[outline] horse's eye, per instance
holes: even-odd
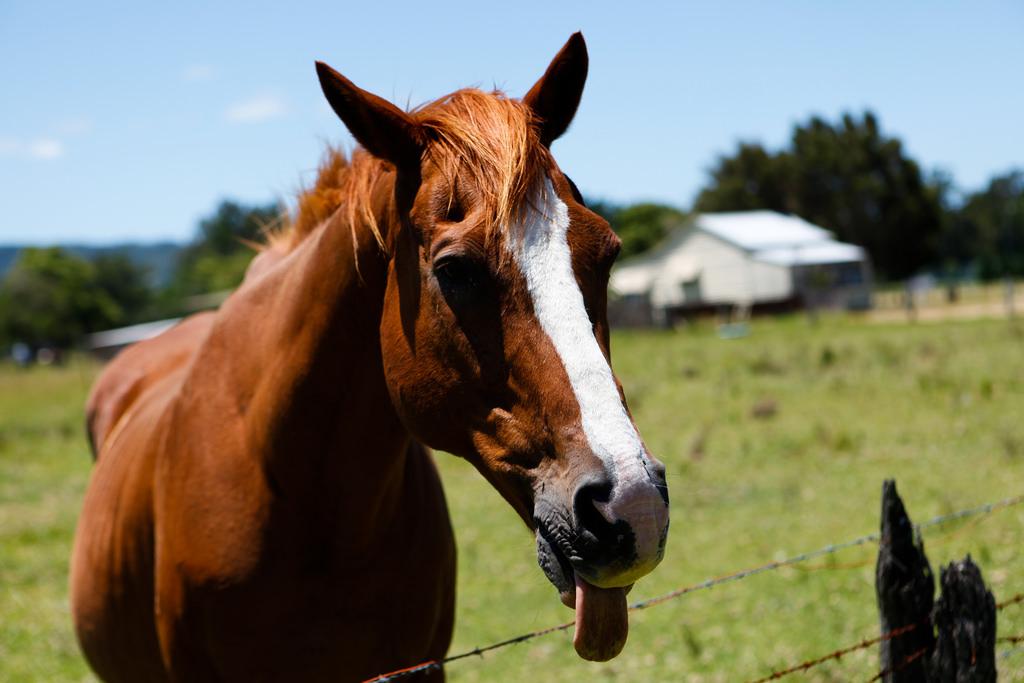
[[[434,272],[439,284],[445,294],[457,293],[463,295],[477,291],[487,283],[487,274],[485,266],[476,260],[463,256],[445,256],[434,264]]]
[[[452,223],[458,223],[464,220],[465,214],[462,206],[457,197],[452,196],[450,199],[445,212],[444,221]]]

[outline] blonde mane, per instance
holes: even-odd
[[[429,141],[424,152],[424,162],[435,165],[447,181],[451,201],[457,179],[461,178],[481,193],[489,230],[503,230],[517,223],[516,219],[534,193],[542,190],[541,177],[551,163],[547,149],[540,143],[533,113],[528,106],[497,91],[486,93],[477,89],[463,89],[413,110],[411,114],[427,133]],[[365,223],[383,248],[385,240],[371,211],[370,199],[376,184],[390,165],[358,147],[349,159],[337,148],[328,148],[313,186],[299,193],[296,213],[289,225],[267,236],[269,247],[288,252],[340,210],[353,233],[360,223]]]

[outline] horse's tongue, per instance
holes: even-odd
[[[627,639],[628,631],[628,618],[625,588],[599,588],[581,579],[577,572],[576,576],[575,627],[574,646],[579,656],[589,661],[608,661],[620,653]]]

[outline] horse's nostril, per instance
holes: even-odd
[[[599,503],[606,503],[610,500],[612,491],[612,481],[605,475],[598,475],[586,479],[577,487],[573,500],[574,512],[581,529],[589,532],[600,538],[603,530],[607,529],[611,524],[595,505]]]

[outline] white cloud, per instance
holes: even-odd
[[[59,140],[51,139],[39,139],[29,143],[26,149],[29,156],[36,159],[43,160],[52,160],[58,158],[63,155],[64,151],[63,145]]]
[[[64,145],[60,140],[49,138],[41,138],[30,141],[25,141],[10,137],[0,137],[0,158],[27,158],[48,161],[56,159],[64,155]]]
[[[186,82],[202,82],[211,80],[215,77],[216,73],[215,69],[211,65],[203,64],[194,64],[186,67],[181,74],[181,78]]]
[[[286,114],[287,108],[283,100],[274,96],[261,96],[238,103],[228,108],[225,112],[224,116],[227,121],[234,123],[252,123],[266,121],[282,117]]]

